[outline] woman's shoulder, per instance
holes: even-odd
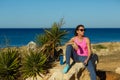
[[[90,41],[89,37],[84,37],[84,38],[87,42],[91,42]]]

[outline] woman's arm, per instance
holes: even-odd
[[[66,44],[67,45],[72,45],[75,50],[79,49],[78,48],[77,44],[74,42],[74,39],[76,37],[71,38]]]
[[[88,56],[84,63],[87,64],[89,59],[90,59],[91,53],[91,43],[89,39],[90,38],[86,38],[87,45],[88,51]]]
[[[65,45],[70,45],[68,44],[74,45],[74,37],[70,39]]]

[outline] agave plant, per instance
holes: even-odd
[[[17,80],[17,79],[19,75],[20,62],[20,58],[19,54],[17,50],[8,49],[4,51],[1,51],[0,54],[0,80]]]
[[[43,68],[46,61],[46,56],[42,54],[44,53],[39,52],[35,52],[31,51],[30,54],[25,54],[25,55],[22,61],[22,66],[21,70],[23,75],[23,78],[33,77],[33,80],[37,78],[36,77],[38,74],[41,78],[43,76],[41,75],[44,71]]]

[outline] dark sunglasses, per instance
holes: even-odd
[[[77,29],[82,32],[86,30],[84,29]]]

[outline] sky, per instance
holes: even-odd
[[[62,20],[62,17],[65,23],[62,27],[69,28],[73,28],[80,24],[82,24],[86,26],[84,27],[91,28],[120,28],[120,0],[0,0],[0,28],[41,28],[45,27],[47,28],[51,27],[54,22],[60,22],[61,18]]]

